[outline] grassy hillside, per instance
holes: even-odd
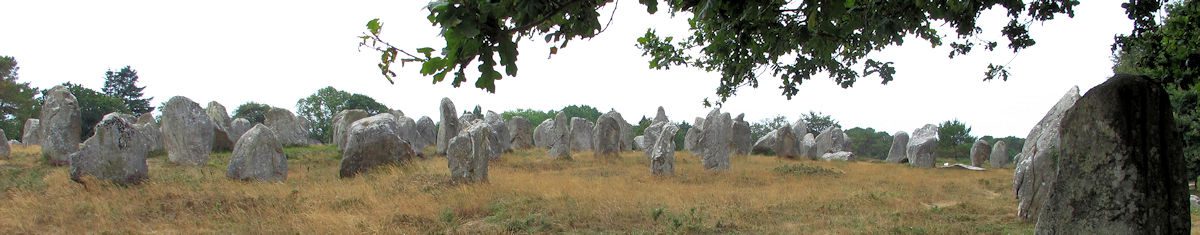
[[[804,234],[847,233],[977,234],[982,233],[1031,233],[1032,224],[1015,222],[1015,202],[1010,193],[1012,171],[1007,169],[979,171],[916,169],[902,165],[862,162],[791,161],[765,157],[736,157],[731,172],[711,173],[701,170],[697,157],[679,152],[675,177],[650,177],[646,159],[638,152],[626,152],[618,162],[593,161],[590,153],[576,153],[574,161],[548,161],[539,150],[512,152],[490,166],[490,184],[450,185],[444,158],[425,159],[403,166],[382,168],[359,178],[340,180],[336,177],[340,154],[333,147],[288,148],[289,177],[286,183],[251,183],[228,180],[223,176],[229,153],[216,153],[207,167],[182,167],[166,164],[164,155],[149,158],[151,179],[143,185],[128,187],[98,185],[86,187],[69,181],[67,168],[51,168],[37,164],[37,147],[16,147],[13,160],[0,160],[0,215],[0,233],[162,232],[269,233],[465,233],[530,232],[705,233],[716,232]]]

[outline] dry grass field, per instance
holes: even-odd
[[[1016,222],[1014,198],[1010,195],[1012,170],[1002,169],[981,172],[941,169],[917,169],[902,165],[865,162],[832,162],[784,160],[768,157],[734,157],[733,170],[719,173],[704,172],[695,156],[678,152],[675,177],[650,177],[646,160],[640,152],[625,152],[617,162],[595,161],[589,153],[575,153],[573,161],[547,160],[542,150],[516,151],[491,164],[488,184],[450,185],[444,158],[423,159],[406,165],[382,168],[353,179],[337,179],[339,151],[327,146],[287,149],[289,170],[287,183],[258,183],[227,180],[224,175],[229,153],[216,153],[207,167],[181,167],[165,163],[165,156],[153,156],[149,161],[151,180],[138,186],[90,185],[86,187],[70,181],[66,167],[51,168],[38,163],[38,147],[15,147],[12,160],[0,160],[0,234],[48,233],[59,234],[92,233],[306,233],[329,234],[362,233],[625,233],[648,234],[705,233],[806,234],[1031,234],[1033,224]]]

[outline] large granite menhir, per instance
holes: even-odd
[[[1042,205],[1051,195],[1051,186],[1055,179],[1054,155],[1058,153],[1059,137],[1062,119],[1066,111],[1072,107],[1080,97],[1078,87],[1072,87],[1046,114],[1031,130],[1025,141],[1021,152],[1016,157],[1016,165],[1014,173],[1014,190],[1018,203],[1017,216],[1024,220],[1032,220],[1036,219]]]
[[[43,160],[51,165],[61,166],[69,163],[68,155],[77,151],[81,136],[82,128],[81,111],[75,96],[64,86],[59,85],[52,88],[43,95],[44,101],[40,113],[40,140]]]
[[[257,181],[278,182],[286,180],[288,167],[282,144],[278,140],[274,132],[268,127],[262,124],[258,124],[242,135],[233,149],[232,156],[227,168],[226,176],[231,179],[249,181]]]
[[[199,166],[207,164],[212,148],[212,143],[214,133],[212,121],[200,105],[185,97],[175,95],[163,106],[161,126],[164,146],[167,151],[169,161],[176,164],[184,165]]]
[[[89,176],[121,185],[139,184],[148,178],[148,168],[145,160],[149,151],[132,123],[121,117],[115,112],[104,116],[102,120],[96,125],[94,135],[84,142],[80,150],[70,155],[70,177],[74,182],[85,183],[84,176]]]

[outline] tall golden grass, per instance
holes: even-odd
[[[329,234],[360,233],[717,233],[826,234],[867,233],[998,234],[1031,232],[1032,224],[1019,222],[1014,213],[1016,204],[1011,194],[1011,169],[997,169],[980,172],[939,169],[918,169],[892,163],[796,161],[756,156],[734,157],[730,171],[716,173],[703,171],[697,158],[685,152],[677,153],[675,177],[650,176],[647,160],[641,152],[624,152],[618,161],[595,160],[590,153],[574,153],[574,161],[546,160],[543,150],[524,150],[506,154],[490,166],[489,184],[449,185],[445,159],[436,157],[400,166],[379,168],[354,179],[337,179],[339,152],[330,146],[304,148],[288,148],[289,176],[285,183],[260,183],[229,180],[223,176],[229,153],[215,153],[209,166],[187,167],[166,164],[164,155],[149,158],[150,181],[137,186],[93,185],[86,187],[68,180],[68,168],[41,166],[37,147],[14,147],[14,158],[0,162],[0,234],[47,233],[308,233]],[[804,169],[816,171],[784,171],[788,169]]]

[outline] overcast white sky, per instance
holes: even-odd
[[[516,108],[557,109],[570,104],[589,104],[602,110],[617,109],[632,123],[643,115],[652,116],[657,106],[664,106],[672,120],[689,120],[707,113],[700,101],[713,95],[720,75],[692,69],[650,70],[634,41],[652,26],[662,34],[686,35],[686,18],[670,18],[668,14],[649,15],[636,1],[621,1],[611,28],[593,40],[575,41],[548,60],[548,45],[535,40],[520,43],[519,76],[498,81],[496,95],[466,85],[456,89],[446,84],[430,85],[430,78],[419,76],[414,65],[403,69],[394,86],[378,75],[376,52],[358,50],[358,38],[368,20],[382,17],[385,37],[397,46],[441,48],[436,28],[426,21],[425,1],[409,0],[369,1],[52,1],[1,1],[0,5],[0,54],[17,57],[21,79],[43,88],[69,81],[100,90],[104,71],[130,65],[140,73],[140,83],[156,105],[178,94],[203,104],[216,99],[231,111],[242,102],[253,101],[294,110],[296,101],[326,86],[367,95],[410,115],[436,117],[438,99],[449,96],[461,111],[478,105],[497,112]],[[957,119],[973,127],[973,135],[1023,136],[1070,87],[1078,85],[1084,92],[1112,75],[1109,47],[1115,34],[1128,32],[1131,26],[1117,0],[1083,1],[1073,19],[1063,18],[1034,26],[1031,31],[1038,44],[1015,56],[1004,52],[978,53],[950,60],[947,48],[930,49],[929,44],[912,38],[907,44],[880,52],[872,58],[895,61],[896,80],[881,86],[877,77],[863,78],[851,89],[841,89],[829,79],[819,77],[805,83],[798,96],[789,101],[780,94],[778,79],[762,78],[759,89],[744,89],[725,105],[724,111],[746,114],[749,122],[781,114],[792,120],[811,110],[833,115],[844,127],[871,127],[889,132],[910,131],[925,124]],[[1003,64],[1012,59],[1010,81],[980,81],[989,62]],[[1000,12],[990,12],[981,18],[986,34],[997,40],[1000,27],[1007,23]]]

